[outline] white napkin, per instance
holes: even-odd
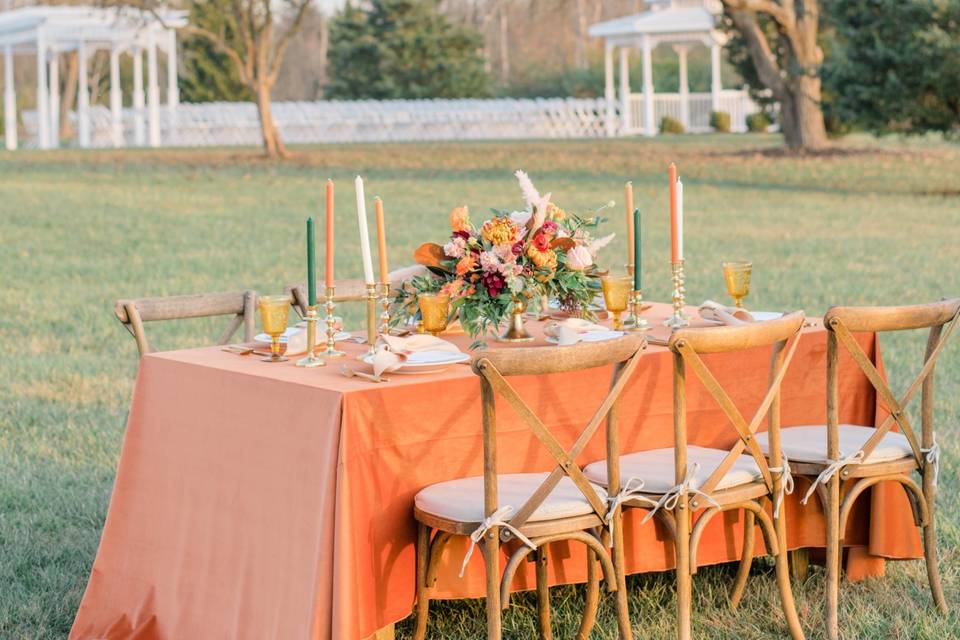
[[[552,321],[547,323],[544,328],[544,333],[549,336],[557,338],[557,344],[561,346],[568,346],[576,343],[580,341],[584,334],[595,331],[608,331],[607,327],[597,324],[581,318],[568,318],[561,321]]]
[[[699,307],[699,314],[703,319],[717,322],[728,325],[740,325],[750,323],[755,321],[754,317],[746,309],[723,305],[717,302],[711,300],[707,300]]]
[[[452,343],[429,334],[417,334],[409,337],[404,337],[381,335],[377,342],[373,365],[375,375],[380,375],[385,372],[396,370],[415,352],[432,351],[444,351],[454,353],[461,353],[460,349]]]

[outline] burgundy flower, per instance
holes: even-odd
[[[546,220],[541,226],[541,232],[551,236],[555,236],[559,228],[556,222],[550,220]]]
[[[471,233],[466,230],[461,230],[459,231],[454,231],[451,237],[458,237],[462,238],[466,242],[471,237]]]
[[[512,252],[514,256],[519,256],[523,254],[523,242],[518,242],[513,244],[511,248]]]
[[[506,285],[505,279],[498,273],[487,273],[482,278],[482,282],[490,297],[496,297],[503,289]]]

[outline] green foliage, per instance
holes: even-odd
[[[834,99],[833,117],[841,122],[854,123],[876,134],[896,133],[919,134],[933,131],[956,135],[960,128],[960,0],[829,0],[827,5],[829,18],[835,30],[835,45],[825,70],[825,81]]]
[[[748,131],[755,133],[766,133],[771,123],[766,114],[762,112],[751,114],[746,117],[746,123]],[[729,126],[729,115],[728,117],[728,128]]]
[[[253,98],[250,89],[241,81],[234,62],[226,55],[219,51],[206,37],[188,35],[183,38],[180,48],[183,68],[178,78],[178,83],[182,99],[187,102],[234,101],[248,101]],[[236,31],[234,16],[217,0],[193,0],[190,4],[190,23],[198,27],[204,28],[214,33],[224,32],[229,43],[238,47],[240,43]]]
[[[333,99],[405,99],[482,97],[488,95],[489,80],[480,51],[483,43],[481,35],[473,28],[454,24],[439,11],[437,0],[375,0],[361,8],[348,4],[331,23],[329,60],[331,81],[326,92]]]
[[[722,133],[728,133],[731,129],[731,117],[728,112],[712,111],[710,115],[710,126],[716,131]]]
[[[680,134],[685,133],[685,129],[682,123],[678,120],[669,116],[665,116],[661,119],[660,126],[660,132],[666,134]]]

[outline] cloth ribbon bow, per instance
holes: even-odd
[[[793,493],[795,485],[787,455],[782,455],[782,465],[778,467],[767,467],[771,473],[781,474],[781,483],[779,489],[775,498],[773,516],[776,520],[779,516],[780,508],[784,499],[784,495]]]
[[[921,448],[920,451],[925,454],[925,461],[928,463],[933,465],[933,486],[938,487],[939,468],[940,448],[934,435],[931,447],[927,448]]]
[[[838,472],[844,467],[851,464],[859,464],[863,462],[864,456],[863,450],[860,450],[839,460],[830,460],[829,463],[813,482],[801,501],[801,504],[806,505],[809,498],[815,491],[818,485],[825,484]]]
[[[657,511],[662,508],[669,510],[673,510],[676,506],[681,496],[686,494],[699,495],[712,505],[719,508],[720,506],[712,497],[698,489],[691,488],[691,482],[695,479],[700,467],[700,463],[694,463],[692,470],[688,466],[686,474],[683,480],[680,484],[676,485],[663,494],[659,500],[654,504],[654,508],[641,520],[641,524],[645,524],[649,520],[654,517]]]
[[[613,518],[616,510],[625,503],[634,500],[645,502],[657,509],[657,503],[643,494],[644,481],[637,476],[630,476],[617,495],[608,497],[609,504],[607,513],[605,518],[612,537],[614,532]]]
[[[380,375],[385,372],[392,371],[400,367],[413,353],[427,351],[442,351],[454,353],[460,353],[460,349],[455,345],[447,341],[428,334],[419,334],[408,337],[381,335],[377,341],[373,364],[375,374]]]
[[[511,525],[507,521],[508,516],[514,511],[511,505],[505,505],[500,507],[496,510],[482,522],[480,526],[471,533],[470,538],[471,542],[462,564],[459,575],[462,578],[466,568],[477,544],[481,541],[490,529],[495,526],[501,527],[507,529],[519,540],[524,544],[534,550],[536,549],[536,545],[516,528]]]

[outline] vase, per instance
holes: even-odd
[[[499,340],[505,342],[525,342],[534,340],[534,336],[528,333],[524,325],[524,316],[527,306],[527,302],[524,296],[513,296],[513,308],[510,317],[508,327],[504,333],[499,336]]]

